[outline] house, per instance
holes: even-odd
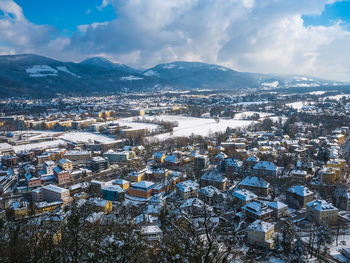
[[[273,211],[273,216],[278,219],[282,217],[288,216],[288,206],[285,204],[281,202],[277,201],[267,202],[268,207]]]
[[[340,187],[336,189],[335,194],[335,201],[336,207],[340,209],[341,210],[350,211],[350,188],[346,187]]]
[[[73,169],[73,166],[72,161],[69,160],[65,158],[63,158],[59,160],[58,165],[63,169],[69,171]]]
[[[199,171],[203,170],[207,168],[209,163],[209,158],[205,155],[198,155],[194,157],[194,166],[197,171]]]
[[[245,189],[249,190],[258,195],[266,196],[269,194],[270,190],[270,183],[259,177],[253,176],[246,176],[239,184],[239,188],[241,189]]]
[[[233,194],[233,195],[239,202],[240,206],[244,206],[249,202],[256,201],[258,200],[258,196],[254,194],[254,193],[246,189],[236,189]]]
[[[200,180],[200,184],[202,187],[205,186],[212,185],[219,189],[220,190],[224,190],[226,189],[227,179],[222,174],[217,172],[213,170],[208,170],[201,176]]]
[[[162,230],[156,225],[147,225],[141,227],[140,234],[141,238],[148,241],[161,241],[163,236]]]
[[[303,183],[301,182],[305,182],[311,178],[311,175],[306,172],[307,171],[296,169],[292,169],[294,170],[291,170],[289,174],[291,178],[295,179],[294,180]]]
[[[253,174],[259,176],[277,176],[277,168],[274,163],[266,161],[259,161],[253,168]]]
[[[228,158],[222,161],[222,167],[225,173],[229,175],[233,175],[238,174],[242,166],[243,162],[236,159]]]
[[[289,206],[295,209],[299,209],[305,207],[307,203],[311,202],[314,198],[314,192],[313,192],[306,187],[304,186],[298,185],[294,185],[287,190],[286,197],[286,201]]]
[[[255,201],[253,201],[246,204],[246,205],[242,207],[242,211],[247,221],[252,222],[256,220],[257,219],[265,220],[265,221],[271,218],[273,211],[269,207],[262,203]]]
[[[217,203],[218,202],[223,200],[222,194],[218,189],[211,185],[200,188],[198,191],[198,198],[206,203],[211,204],[215,202]]]
[[[56,166],[55,162],[54,162],[50,160],[46,161],[45,161],[43,165],[43,168],[46,174],[53,174],[53,170]]]
[[[105,214],[109,214],[112,210],[113,209],[112,202],[109,200],[97,200],[99,199],[93,201],[93,202],[97,211],[102,212]]]
[[[172,155],[167,155],[163,160],[164,165],[169,168],[175,168],[179,166],[180,165],[180,161],[178,157],[174,154],[170,154]]]
[[[54,176],[55,176],[58,183],[59,184],[65,184],[70,182],[71,180],[71,176],[70,171],[67,171],[62,169],[58,166],[56,166],[53,170]]]
[[[129,181],[121,179],[117,179],[112,183],[115,185],[119,185],[122,189],[123,190],[125,191],[129,189],[130,184]]]
[[[199,187],[198,183],[195,182],[190,180],[189,180],[176,184],[176,192],[178,196],[185,200],[190,198],[197,197],[198,193],[198,189]]]
[[[166,156],[164,153],[160,152],[155,152],[153,156],[154,161],[159,163],[163,163],[164,159]]]
[[[322,182],[329,183],[335,183],[339,181],[340,177],[340,170],[339,168],[329,167],[325,167],[319,171],[320,178]]]
[[[254,155],[252,155],[245,160],[244,161],[245,166],[249,167],[247,168],[252,168],[259,162],[259,158]]]
[[[306,204],[306,217],[310,222],[314,222],[321,225],[322,224],[333,225],[337,223],[338,211],[338,209],[331,204],[324,200],[315,200]]]
[[[139,182],[143,180],[144,180],[145,175],[146,171],[147,170],[144,170],[140,171],[133,171],[129,173],[128,174],[128,180],[131,182]]]
[[[274,242],[272,237],[274,233],[274,224],[270,223],[261,220],[257,220],[250,224],[247,228],[247,237],[248,243],[260,246],[269,248],[270,249],[274,246]]]
[[[151,196],[153,188],[157,185],[156,184],[152,182],[148,181],[141,181],[131,185],[129,189],[129,195],[141,198],[145,198],[147,199]]]
[[[123,189],[118,185],[108,185],[103,187],[102,186],[101,192],[102,198],[106,200],[115,201],[123,201],[125,198],[125,194]]]

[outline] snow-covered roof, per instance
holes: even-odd
[[[205,187],[203,187],[199,189],[199,192],[203,194],[204,196],[209,197],[213,197],[214,195],[215,194],[220,195],[221,193],[218,189],[211,185]]]
[[[268,202],[268,204],[267,205],[272,208],[275,209],[279,210],[280,209],[281,209],[289,207],[285,204],[281,202],[277,201],[272,201],[274,202]]]
[[[288,192],[294,193],[300,196],[307,196],[315,194],[310,190],[310,189],[305,186],[297,185],[295,185],[291,187],[288,190]]]
[[[50,184],[50,185],[43,186],[43,189],[50,190],[48,191],[53,191],[59,193],[63,193],[70,190],[54,185]]]
[[[338,209],[336,208],[331,204],[324,200],[315,200],[306,204],[307,207],[320,211],[328,211],[332,210],[334,211],[338,211]]]
[[[246,201],[250,201],[258,198],[259,197],[250,191],[246,189],[238,189],[236,190],[235,190],[233,194],[234,194],[234,197],[238,198],[238,199]]]
[[[250,212],[254,214],[259,216],[272,212],[272,210],[268,208],[265,204],[259,202],[253,201],[246,204],[246,205],[242,207],[242,209]]]
[[[179,191],[183,192],[187,192],[192,191],[198,189],[199,185],[199,184],[193,181],[189,180],[182,182],[177,184],[176,186]]]
[[[270,186],[270,183],[269,183],[263,179],[255,176],[247,176],[241,181],[239,185],[248,186],[258,187],[267,188]]]
[[[260,220],[258,219],[248,226],[248,229],[253,231],[256,232],[261,232],[265,233],[269,231],[270,231],[270,229],[274,227],[274,224]]]
[[[104,191],[111,191],[120,193],[124,192],[122,188],[118,185],[105,185],[107,186],[103,186],[101,190]]]
[[[277,169],[277,168],[274,163],[266,161],[261,161],[257,163],[254,167],[254,169],[261,169],[265,170],[276,171]]]
[[[223,182],[227,181],[227,178],[223,177],[223,175],[214,171],[215,170],[210,170],[206,171],[201,177],[201,180],[206,180],[210,181]]]
[[[148,181],[141,181],[132,185],[132,188],[137,188],[147,190],[151,188],[156,185],[155,183]]]

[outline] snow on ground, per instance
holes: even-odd
[[[72,142],[87,142],[91,141],[93,142],[94,140],[101,141],[107,143],[115,142],[115,139],[112,138],[101,134],[99,134],[88,132],[67,132],[69,133],[65,133],[59,137],[61,138],[61,139]]]
[[[67,132],[67,133],[47,131],[32,131],[28,132],[25,132],[25,134],[33,134],[30,140],[43,138],[48,137],[57,137],[53,140],[27,144],[23,145],[18,145],[13,147],[15,152],[23,151],[24,150],[29,150],[37,148],[53,148],[57,147],[61,145],[65,145],[69,142],[85,142],[85,143],[89,142],[98,141],[106,143],[111,143],[116,141],[112,138],[101,134],[99,134],[88,132]]]
[[[27,67],[26,72],[30,74],[28,75],[31,77],[40,77],[53,76],[57,76],[58,71],[55,69],[47,65],[35,65],[33,66],[28,68]]]
[[[293,84],[289,86],[296,87],[319,87],[320,85],[316,83],[296,83],[298,84]]]
[[[56,67],[58,69],[56,70],[62,71],[71,75],[75,77],[76,77],[78,76],[74,73],[73,73],[70,71],[64,66],[60,66]]]
[[[159,73],[153,70],[148,70],[142,74],[145,76],[159,76]]]
[[[279,81],[275,81],[271,82],[266,82],[261,84],[261,85],[266,87],[277,88],[279,84]]]
[[[144,79],[142,77],[138,77],[133,75],[128,75],[130,76],[121,77],[120,79],[123,81],[131,81],[136,80],[140,80]]]
[[[214,133],[215,132],[224,132],[228,126],[229,127],[233,128],[247,126],[254,121],[237,120],[233,119],[220,119],[220,122],[218,124],[214,119],[202,118],[198,118],[185,116],[175,115],[162,115],[160,116],[142,116],[151,120],[156,119],[173,122],[178,122],[178,127],[175,127],[172,134],[168,133],[155,136],[155,138],[162,139],[166,139],[170,137],[190,136],[191,134],[198,135],[207,136],[210,132]]]
[[[286,104],[286,106],[292,107],[292,108],[300,110],[302,107],[307,105],[311,103],[310,102],[302,101],[297,101],[299,102],[295,102]]]
[[[58,147],[61,145],[63,146],[67,144],[68,143],[63,140],[59,139],[57,140],[40,142],[38,143],[33,143],[22,145],[13,146],[15,152],[17,152],[34,149],[37,148],[53,148]]]
[[[145,123],[133,121],[135,120],[135,117],[129,117],[127,118],[123,118],[116,121],[113,121],[113,123],[118,123],[120,127],[121,126],[127,126],[133,129],[146,129],[150,131],[153,131],[158,129],[159,127],[157,124]],[[141,116],[139,118],[141,119],[145,116]]]
[[[312,91],[314,92],[309,92],[309,94],[314,95],[322,95],[326,93],[325,91]]]
[[[242,102],[234,103],[232,105],[236,106],[241,105],[257,105],[262,104],[269,103],[269,101],[250,101],[246,102]]]
[[[324,99],[339,100],[343,98],[343,97],[348,98],[350,97],[350,94],[339,94],[341,95],[329,96],[325,97]]]
[[[235,114],[234,119],[237,120],[241,120],[248,117],[252,117],[255,114],[259,114],[260,117],[265,117],[274,115],[271,113],[263,112],[247,111],[246,112],[242,112]]]

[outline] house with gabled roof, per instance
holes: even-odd
[[[274,224],[266,222],[262,220],[257,220],[250,224],[247,228],[247,235],[248,243],[260,246],[270,248],[271,250],[272,246],[273,248],[274,242],[272,237],[274,233]]]
[[[181,197],[182,199],[186,199],[190,198],[197,197],[198,193],[199,184],[191,180],[187,180],[180,183],[176,184],[176,191],[177,195]]]
[[[278,170],[276,166],[273,162],[265,161],[259,161],[253,168],[253,174],[259,176],[277,176],[277,172]]]
[[[202,187],[210,185],[212,185],[219,189],[220,190],[224,190],[226,189],[227,179],[221,173],[215,172],[217,171],[210,169],[212,170],[208,170],[201,176],[200,180],[200,184]]]
[[[270,183],[269,183],[262,178],[261,177],[253,176],[246,176],[239,184],[239,189],[247,189],[258,195],[266,196],[269,194],[270,190]]]
[[[286,201],[289,206],[293,208],[298,209],[305,207],[307,203],[311,202],[314,198],[314,193],[310,189],[305,186],[299,185],[294,185],[287,190],[286,197]]]

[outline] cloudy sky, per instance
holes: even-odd
[[[35,53],[66,61],[79,61],[87,57],[99,55],[139,68],[145,68],[160,63],[182,60],[189,61],[199,61],[223,65],[241,71],[268,73],[307,74],[334,80],[350,81],[350,2],[331,0],[0,0],[0,54]]]

